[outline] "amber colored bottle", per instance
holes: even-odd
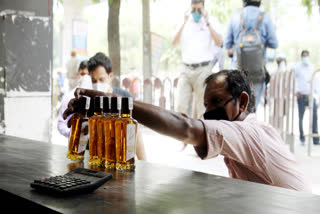
[[[97,147],[98,165],[101,167],[105,167],[105,139],[104,122],[107,118],[111,117],[110,116],[109,97],[101,97],[100,100],[100,106],[102,110],[102,117],[98,118],[96,122],[97,126]]]
[[[121,118],[115,122],[116,146],[116,169],[121,170],[135,170],[135,164],[136,142],[137,122],[132,118],[131,114],[133,107],[133,102],[132,98],[124,97],[122,99]]]
[[[104,123],[105,143],[105,167],[110,169],[114,169],[115,167],[116,160],[115,147],[115,123],[119,118],[119,112],[117,108],[119,99],[116,97],[111,97],[111,102],[110,117],[105,120]]]
[[[93,106],[94,110],[94,114],[93,116],[89,118],[89,164],[92,165],[99,165],[98,152],[97,145],[98,147],[98,135],[97,124],[97,120],[102,117],[100,103],[101,96],[97,96],[95,97],[94,98]]]
[[[69,140],[67,158],[68,158],[75,161],[83,160],[86,147],[88,143],[89,136],[88,135],[88,113],[90,106],[90,97],[84,97],[86,96],[79,98],[79,111],[72,116],[70,120],[71,120],[71,128]]]

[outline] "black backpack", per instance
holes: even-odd
[[[264,81],[265,77],[264,67],[265,65],[264,46],[261,39],[260,28],[263,19],[264,13],[260,11],[257,21],[256,25],[253,31],[248,31],[245,27],[243,13],[241,15],[241,23],[242,31],[240,32],[239,39],[237,46],[237,58],[238,68],[247,72],[249,77],[253,83],[262,82]]]

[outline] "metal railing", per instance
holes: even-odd
[[[309,121],[309,126],[308,143],[308,156],[311,156],[312,152],[312,138],[315,137],[320,137],[320,135],[317,133],[313,133],[313,120],[314,102],[316,102],[314,99],[314,95],[319,96],[318,94],[314,94],[314,87],[320,87],[320,86],[316,85],[314,85],[315,81],[315,78],[317,74],[320,74],[320,70],[316,70],[312,75],[311,80],[310,86],[311,84],[310,90],[308,106],[310,118]]]
[[[284,140],[285,142],[289,142],[291,152],[294,152],[294,136],[293,125],[294,119],[295,97],[295,79],[293,71],[287,71],[285,72],[280,72],[274,73],[271,77],[269,89],[268,105],[269,109],[269,121],[265,121],[270,123],[274,128],[276,128]]]
[[[294,125],[296,116],[295,115],[296,98],[295,83],[295,74],[293,70],[285,72],[278,72],[272,75],[270,81],[268,101],[269,113],[268,121],[272,126],[278,130],[280,134],[283,138],[285,142],[289,143],[291,152],[295,152],[295,146]],[[314,100],[315,93],[314,92],[314,87],[320,87],[319,85],[315,85],[315,81],[316,75],[320,75],[320,70],[316,70],[312,75],[310,82],[311,82],[310,86],[309,101],[307,108],[305,108],[309,110],[308,134],[304,136],[307,137],[307,155],[311,157],[312,151],[312,137],[320,137],[319,133],[314,133],[312,128],[313,124]]]
[[[178,78],[171,80],[168,76],[163,79],[153,77],[155,78],[147,79],[142,81],[141,79],[136,77],[132,80],[129,78],[124,78],[121,83],[121,87],[131,93],[133,97],[137,100],[144,100],[144,96],[152,96],[148,98],[152,104],[165,108],[169,110],[174,110],[175,92],[177,86]],[[146,93],[147,90],[150,93]]]

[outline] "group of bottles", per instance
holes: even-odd
[[[137,122],[133,119],[131,115],[133,107],[133,102],[132,98],[124,97],[96,97],[92,100],[88,97],[81,97],[79,100],[79,108],[77,112],[71,119],[71,129],[69,143],[69,148],[67,157],[72,160],[84,160],[84,154],[88,141],[89,143],[89,164],[92,166],[98,166],[111,169],[126,170],[134,170],[135,166],[135,151],[137,126]]]

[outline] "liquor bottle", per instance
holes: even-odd
[[[88,143],[89,136],[88,135],[88,113],[90,106],[90,97],[88,97],[84,96],[79,99],[79,111],[72,116],[70,120],[71,120],[71,130],[69,140],[68,150],[67,157],[68,158],[75,161],[82,160],[84,159],[84,155],[86,147]]]
[[[135,159],[136,143],[137,121],[133,119],[131,115],[133,107],[133,102],[132,98],[124,97],[122,99],[121,118],[115,122],[116,144],[116,169],[123,170],[135,170]]]
[[[110,117],[109,98],[110,97],[100,97],[100,106],[102,110],[102,117],[98,118],[96,122],[97,126],[97,147],[98,165],[101,167],[105,167],[105,140],[104,125],[104,121],[108,118]]]
[[[102,117],[100,103],[101,96],[97,96],[95,97],[94,98],[93,107],[94,111],[94,115],[93,116],[89,118],[89,164],[92,165],[99,165],[98,153],[97,149],[98,139],[97,124],[97,120]]]
[[[111,107],[110,111],[111,113],[110,117],[105,120],[104,123],[105,143],[105,167],[110,169],[114,169],[115,167],[116,160],[115,147],[115,123],[119,118],[119,112],[117,108],[119,99],[116,97],[111,97]]]

